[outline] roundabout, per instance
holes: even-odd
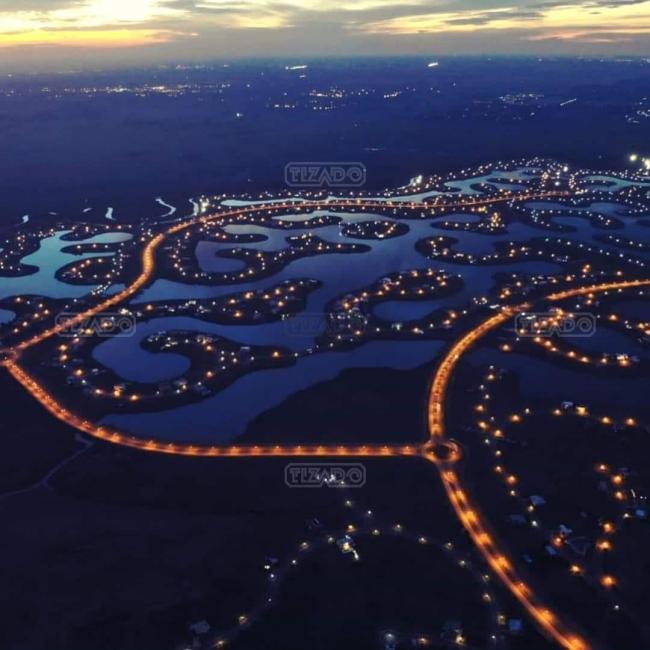
[[[70,327],[71,321],[50,327],[4,351],[2,364],[16,381],[54,417],[90,437],[147,452],[196,457],[387,457],[402,456],[423,458],[437,468],[451,506],[479,552],[501,583],[520,604],[545,636],[567,650],[587,650],[593,646],[561,619],[562,615],[545,604],[516,568],[514,562],[503,549],[468,492],[457,465],[462,458],[462,448],[454,440],[446,425],[446,407],[451,383],[456,369],[466,353],[486,336],[515,318],[517,314],[530,310],[533,304],[526,302],[502,307],[451,342],[438,364],[431,382],[427,407],[428,437],[423,443],[402,444],[330,445],[209,445],[174,443],[136,437],[119,430],[96,424],[64,407],[52,393],[29,374],[21,364],[21,356],[26,350],[59,334],[64,327]],[[152,237],[141,251],[141,270],[135,280],[121,291],[73,317],[72,322],[82,323],[122,304],[150,283],[155,274],[157,255],[168,237],[195,225],[219,220],[224,216],[249,215],[268,210],[266,205],[231,210],[179,223]],[[550,293],[533,302],[557,302],[573,297],[650,286],[650,279],[634,279],[575,287]],[[385,209],[393,206],[388,202],[354,200],[305,202],[300,206],[306,210],[331,209]],[[501,202],[523,201],[561,196],[563,192],[540,193],[472,200],[446,205],[445,209],[492,205]],[[401,203],[400,209],[422,209],[422,205]],[[272,205],[274,210],[296,208],[289,203]]]

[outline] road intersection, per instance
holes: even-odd
[[[449,388],[454,372],[464,355],[484,337],[502,326],[522,311],[530,310],[531,304],[524,304],[503,307],[452,342],[437,366],[431,384],[427,406],[428,436],[424,442],[411,444],[325,445],[236,445],[222,446],[176,443],[138,438],[123,432],[91,422],[63,406],[51,392],[30,375],[19,362],[24,351],[60,333],[71,321],[57,324],[7,350],[2,364],[14,378],[53,416],[89,436],[113,443],[149,452],[202,457],[378,457],[391,456],[420,457],[434,464],[438,470],[451,506],[480,553],[504,586],[520,603],[543,634],[567,650],[589,650],[592,646],[561,620],[561,616],[545,605],[516,569],[512,560],[502,548],[467,491],[457,467],[463,453],[447,429],[445,417]],[[79,323],[116,307],[145,287],[155,277],[157,252],[168,237],[195,225],[228,217],[251,215],[268,210],[296,209],[296,203],[248,206],[198,217],[177,223],[151,238],[141,252],[141,270],[135,280],[121,291],[75,316]],[[421,210],[431,207],[418,203],[366,200],[358,199],[305,201],[298,205],[305,210],[360,209],[386,210],[392,208]],[[573,288],[544,296],[540,300],[555,302],[576,296],[650,285],[650,279],[634,279]],[[555,191],[501,195],[446,204],[438,207],[461,209],[504,202],[536,200],[562,196],[567,193]]]

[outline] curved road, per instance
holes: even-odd
[[[518,574],[511,561],[490,533],[486,523],[464,489],[461,478],[448,461],[438,459],[436,463],[451,505],[476,546],[494,572],[546,635],[568,650],[588,650],[589,644],[560,621],[557,615],[541,602],[530,587]],[[498,313],[483,321],[456,341],[438,365],[430,390],[428,408],[429,441],[425,447],[431,449],[437,444],[446,441],[445,402],[453,372],[464,354],[474,346],[478,340],[505,323],[518,313],[531,309],[529,302],[517,306],[504,308]],[[575,288],[551,294],[540,300],[558,301],[580,295],[650,285],[650,279],[606,283]]]
[[[480,323],[455,341],[440,362],[433,378],[428,401],[428,418],[429,438],[425,443],[413,445],[295,445],[213,446],[170,443],[137,438],[86,420],[65,408],[41,385],[24,370],[18,362],[22,351],[57,334],[72,324],[77,324],[119,304],[136,293],[152,279],[155,269],[156,252],[168,236],[199,223],[214,220],[224,216],[242,216],[264,211],[301,208],[309,210],[340,208],[386,209],[391,208],[409,209],[464,208],[506,202],[566,196],[567,192],[540,192],[471,200],[436,206],[413,203],[400,203],[369,201],[354,199],[342,201],[306,201],[300,204],[265,204],[239,209],[178,223],[152,238],[142,250],[142,270],[134,282],[120,292],[78,315],[70,322],[58,324],[22,342],[7,352],[7,357],[2,363],[16,380],[44,407],[55,417],[90,436],[145,451],[182,455],[216,457],[275,456],[280,457],[335,456],[419,456],[436,465],[450,502],[480,553],[504,585],[519,602],[544,634],[567,650],[589,650],[590,645],[561,621],[559,616],[542,603],[531,588],[519,575],[512,562],[488,530],[488,526],[470,499],[454,466],[461,456],[459,447],[448,438],[445,421],[445,403],[452,375],[462,356],[484,336],[502,325],[518,313],[531,308],[529,303],[504,308]],[[650,285],[649,279],[605,283],[553,293],[542,299],[556,301],[579,295]],[[449,452],[442,457],[436,455],[435,450],[445,447]]]

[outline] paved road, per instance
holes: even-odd
[[[184,444],[141,439],[90,422],[63,407],[56,398],[25,371],[19,363],[20,352],[59,333],[67,324],[53,327],[19,344],[12,350],[3,363],[15,379],[43,406],[54,416],[90,436],[146,451],[182,455],[217,457],[307,457],[420,456],[433,463],[438,469],[451,505],[479,551],[502,583],[519,602],[544,634],[567,650],[589,650],[592,646],[560,620],[560,616],[542,603],[532,588],[519,575],[511,559],[500,547],[486,522],[470,498],[455,465],[462,459],[459,447],[448,438],[445,423],[445,403],[452,375],[462,357],[483,337],[508,321],[521,311],[530,310],[531,305],[527,303],[503,308],[477,325],[454,342],[440,362],[433,377],[428,404],[429,439],[424,444],[404,445],[294,445],[213,446]],[[295,209],[295,204],[288,203],[249,207],[180,222],[152,238],[145,246],[142,253],[142,270],[134,282],[122,291],[78,316],[80,322],[117,305],[137,292],[151,280],[155,272],[156,251],[168,236],[198,223],[223,217],[250,214],[271,209]],[[355,199],[346,201],[317,201],[300,203],[300,208],[313,209],[355,208],[384,209],[394,207],[402,209],[427,209],[431,207],[421,204],[378,202]],[[649,279],[611,282],[552,293],[540,300],[558,301],[575,296],[650,285]],[[562,196],[564,192],[547,192],[458,202],[443,207],[456,209],[480,205],[490,205],[515,199],[519,201]],[[447,452],[441,455],[440,450],[446,447]]]

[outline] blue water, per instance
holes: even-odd
[[[586,178],[594,183],[589,189],[593,189],[607,191],[612,191],[636,185],[646,185],[650,187],[650,182],[645,183],[641,182],[632,182],[626,179],[608,175],[593,175]],[[612,182],[612,186],[608,184]]]
[[[389,321],[404,321],[417,320],[434,311],[437,307],[446,305],[446,300],[442,299],[440,300],[412,301],[386,301],[378,304],[374,307],[373,312],[376,316]]]
[[[457,293],[443,299],[419,301],[387,301],[373,307],[377,315],[390,321],[409,321],[423,316],[437,308],[462,308],[475,296],[487,295],[494,282],[494,274],[503,272],[538,274],[558,272],[559,265],[547,262],[527,261],[490,267],[460,265],[427,260],[415,250],[415,242],[434,233],[435,220],[408,220],[409,232],[394,239],[364,242],[372,250],[359,254],[335,254],[309,257],[296,260],[270,278],[229,286],[187,285],[160,279],[132,301],[137,304],[167,299],[216,297],[236,291],[270,287],[286,279],[307,278],[321,280],[322,286],[309,295],[304,313],[319,316],[333,298],[368,287],[382,277],[397,271],[432,268],[463,277],[465,284]],[[191,421],[193,439],[225,441],[239,435],[253,417],[298,390],[335,376],[343,367],[411,367],[428,361],[439,347],[439,343],[401,342],[375,342],[346,353],[325,353],[300,358],[295,367],[252,373],[217,395],[197,403],[161,414],[111,415],[105,421],[143,435],[153,434],[180,441],[187,422]],[[95,358],[127,380],[154,382],[182,376],[187,368],[187,360],[174,353],[151,354],[140,348],[140,341],[148,335],[164,330],[178,329],[216,334],[247,345],[279,345],[300,353],[309,348],[318,332],[300,332],[289,320],[251,326],[226,326],[207,323],[195,318],[172,317],[156,319],[139,325],[134,337],[107,340],[95,348]],[[514,224],[508,233],[490,236],[473,233],[453,233],[460,240],[459,249],[479,254],[492,252],[495,242],[513,239],[526,239],[539,234],[539,230],[523,224]],[[228,226],[228,232],[263,234],[267,239],[247,247],[275,250],[284,246],[286,236],[303,232],[300,228],[280,231],[260,226]],[[341,233],[340,225],[312,229],[320,238],[333,242],[353,242]],[[370,219],[373,215],[339,214],[345,222]],[[202,251],[225,249],[234,245],[220,243]],[[214,428],[215,413],[219,413],[219,429]]]
[[[278,404],[297,391],[307,388],[313,384],[334,378],[344,369],[350,367],[362,368],[385,367],[409,369],[435,357],[443,344],[439,342],[373,342],[349,352],[332,352],[301,358],[294,367],[260,371],[248,374],[221,392],[200,402],[175,409],[147,414],[115,414],[102,419],[103,423],[136,432],[144,436],[150,435],[162,440],[224,443],[232,440],[244,432],[248,423],[258,415]],[[310,432],[305,430],[305,440],[310,441]]]
[[[104,233],[93,237],[78,241],[66,241],[61,238],[69,231],[60,231],[42,240],[37,251],[22,258],[23,263],[38,267],[38,272],[27,276],[0,279],[0,298],[18,295],[26,295],[31,294],[54,298],[71,298],[83,296],[95,287],[89,286],[77,286],[60,281],[55,278],[56,271],[69,263],[99,256],[108,257],[114,254],[109,252],[85,253],[79,255],[63,252],[63,248],[76,244],[90,244],[117,243],[131,239],[132,235],[121,232]]]
[[[481,366],[493,365],[516,372],[520,378],[520,388],[525,399],[543,399],[555,402],[568,401],[601,407],[610,406],[622,406],[630,410],[630,414],[634,415],[641,407],[639,403],[639,395],[648,393],[650,389],[650,377],[618,378],[614,381],[578,369],[574,371],[549,362],[514,353],[505,354],[493,349],[480,348],[469,353],[466,358],[467,362]]]
[[[622,300],[614,304],[612,311],[615,313],[622,319],[627,319],[635,321],[639,321],[650,322],[650,300],[646,301],[642,300]]]
[[[188,358],[173,352],[149,353],[140,346],[144,338],[161,331],[182,330],[214,334],[245,345],[277,345],[301,355],[293,367],[252,372],[218,394],[191,405],[150,414],[111,414],[104,421],[144,436],[151,434],[163,439],[223,442],[238,437],[254,417],[299,391],[336,376],[345,368],[374,367],[412,368],[433,359],[439,351],[441,342],[373,342],[346,352],[308,354],[318,331],[305,331],[292,322],[301,315],[278,322],[245,326],[219,325],[184,316],[157,318],[139,323],[133,337],[106,339],[92,353],[97,364],[109,368],[125,381],[160,382],[184,376],[190,365]],[[134,305],[157,301],[217,297],[236,292],[268,288],[287,280],[301,278],[318,280],[322,285],[308,295],[303,313],[316,318],[325,313],[331,300],[367,288],[382,277],[400,271],[431,268],[462,277],[464,285],[452,295],[441,299],[387,300],[372,307],[375,315],[389,322],[407,322],[418,319],[439,308],[458,309],[470,305],[473,298],[489,295],[496,273],[550,274],[560,271],[560,264],[531,260],[485,267],[428,260],[415,250],[417,240],[443,233],[459,240],[454,249],[477,256],[492,253],[497,242],[526,240],[549,235],[544,229],[518,222],[508,226],[508,232],[492,235],[459,231],[443,232],[438,226],[442,221],[476,222],[476,215],[460,213],[440,217],[406,220],[409,231],[392,239],[363,241],[370,250],[363,253],[318,255],[295,260],[270,277],[232,285],[209,286],[158,280],[131,300]],[[331,243],[359,243],[343,234],[341,224],[360,221],[397,219],[381,215],[321,211],[309,214],[292,213],[276,218],[296,225],[288,229],[236,224],[224,227],[229,234],[261,234],[263,241],[244,243],[200,241],[194,250],[198,265],[204,272],[238,272],[246,264],[240,260],[220,257],[217,253],[235,248],[274,251],[288,247],[287,238],[307,232],[300,222],[315,216],[333,214],[343,223],[324,227],[310,226],[308,231]],[[475,359],[491,358],[525,374],[526,390],[543,394],[549,387],[563,399],[587,400],[587,395],[624,395],[624,390],[607,391],[596,378],[519,356],[477,351]],[[91,288],[69,285],[53,278],[56,270],[70,261],[107,253],[73,256],[60,251],[71,242],[61,241],[62,232],[43,240],[38,251],[22,260],[39,267],[37,274],[23,278],[3,279],[0,283],[0,296],[34,293],[55,297],[84,296]],[[645,350],[632,339],[606,328],[598,328],[593,338],[569,341],[590,352],[626,352],[646,357]],[[551,202],[530,202],[528,208],[557,208],[561,213],[553,219],[575,227],[575,231],[561,234],[562,238],[592,244],[621,255],[628,254],[612,245],[597,244],[592,236],[606,231],[593,227],[587,220],[562,213],[564,205]],[[649,238],[650,230],[638,224],[638,217],[628,218],[619,203],[602,202],[586,207],[624,219],[625,228],[611,232],[624,237]],[[470,195],[472,184],[504,178],[503,188],[518,187],[517,182],[535,171],[523,169],[510,172],[495,172],[447,185]],[[79,243],[119,242],[130,237],[123,233],[108,233]],[[425,200],[437,192],[427,190],[411,195],[408,186],[399,190],[406,200]],[[11,319],[12,312],[0,312],[0,323]],[[637,311],[645,309],[635,304],[633,309],[622,304],[619,309]]]
[[[0,309],[0,324],[6,324],[10,322],[14,319],[16,315],[15,312],[8,310],[4,309]]]
[[[599,321],[592,335],[587,337],[569,338],[567,342],[590,353],[595,353],[596,358],[601,353],[625,353],[631,355],[635,355],[643,359],[648,359],[650,351],[636,341],[634,336],[630,336],[602,325]]]
[[[218,256],[217,252],[231,247],[220,243],[203,241],[198,243],[195,252],[199,268],[203,271],[209,273],[216,273],[241,271],[247,264],[242,260]]]
[[[423,301],[390,301],[375,306],[375,314],[392,321],[406,321],[420,317],[439,307],[458,308],[466,305],[473,296],[487,294],[493,283],[493,274],[499,272],[553,273],[560,269],[557,264],[533,261],[487,268],[435,262],[426,259],[415,250],[415,242],[434,233],[435,220],[408,220],[409,232],[394,239],[364,242],[372,250],[361,254],[335,254],[297,259],[270,278],[229,286],[187,285],[160,279],[133,300],[134,304],[167,299],[215,297],[237,291],[270,287],[286,279],[309,278],[320,280],[323,285],[309,295],[304,312],[311,315],[323,314],[330,300],[346,293],[363,289],[389,273],[413,269],[436,268],[464,277],[465,285],[457,293],[444,299]],[[404,342],[381,349],[399,350],[399,355],[385,354],[378,359],[373,356],[378,344],[367,345],[350,353],[329,353],[300,359],[294,368],[257,373],[239,380],[222,394],[179,410],[196,423],[197,431],[204,431],[205,414],[223,404],[229,418],[223,421],[224,435],[228,439],[245,429],[243,420],[252,418],[251,401],[256,412],[261,412],[272,394],[276,396],[275,404],[296,389],[335,375],[342,368],[379,364],[397,367],[406,360],[412,365],[427,361],[436,345]],[[298,336],[290,320],[252,326],[221,326],[186,317],[170,317],[139,324],[134,337],[109,339],[97,346],[94,353],[95,359],[113,370],[125,380],[154,382],[181,377],[188,367],[188,359],[173,353],[152,354],[140,348],[140,341],[150,334],[165,330],[178,329],[216,334],[247,345],[279,345],[301,353],[312,344],[317,331]],[[538,230],[522,224],[514,224],[510,232],[495,237],[472,233],[457,233],[461,250],[477,253],[491,253],[495,242],[515,238],[525,239],[537,234]],[[286,237],[304,232],[301,228],[279,230],[258,226],[227,226],[227,232],[261,234],[266,238],[263,242],[244,245],[251,248],[275,250],[286,246]],[[120,424],[144,435],[162,426],[161,419],[175,424],[170,431],[178,431],[176,416],[170,419],[157,415],[118,416]],[[311,229],[319,237],[332,242],[354,242],[342,234],[339,225]],[[211,243],[196,249],[203,269],[217,250],[224,250],[240,244]],[[247,401],[246,415],[241,415],[234,406],[247,386],[256,399]],[[336,214],[346,222],[372,219],[373,214]],[[300,221],[305,215],[290,215],[282,220]],[[258,382],[273,383],[273,390],[263,389]],[[282,382],[284,388],[279,390],[272,378]],[[259,389],[265,397],[256,397]]]

